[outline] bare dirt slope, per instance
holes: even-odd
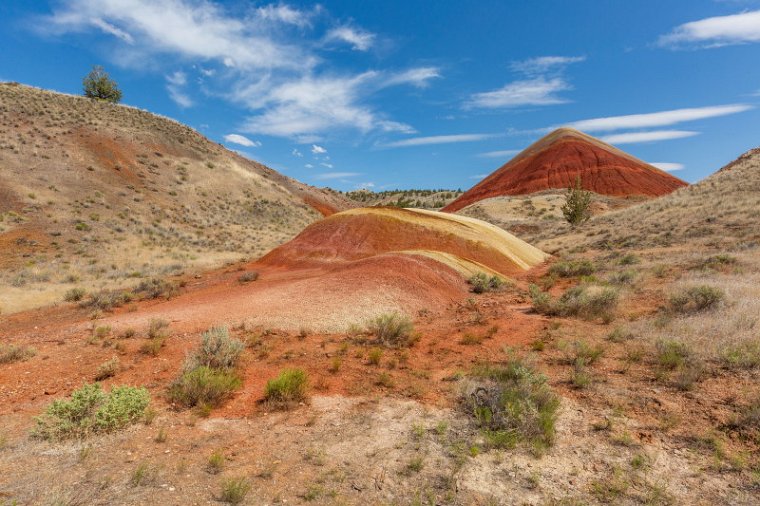
[[[256,257],[295,235],[309,223],[354,204],[335,192],[306,186],[230,151],[180,123],[137,109],[8,83],[0,84],[0,307],[5,313],[58,301],[67,289],[77,286],[119,286],[150,275],[163,275],[197,267],[211,267],[232,259]]]
[[[537,141],[443,209],[449,212],[455,212],[479,200],[502,195],[525,195],[551,189],[569,188],[580,177],[583,188],[599,194],[621,197],[636,196],[658,196],[667,194],[687,184],[683,181],[597,139],[573,129],[561,128]]]

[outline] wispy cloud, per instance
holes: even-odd
[[[501,158],[516,154],[520,151],[515,149],[508,150],[503,150],[491,151],[477,154],[478,157],[489,158]]]
[[[367,51],[372,45],[376,37],[376,35],[364,30],[347,26],[341,26],[333,29],[328,32],[325,38],[328,41],[339,41],[349,44],[354,50],[361,51]]]
[[[572,88],[565,80],[559,77],[548,79],[544,77],[512,82],[497,90],[473,94],[466,106],[481,108],[511,108],[532,105],[550,105],[564,103],[568,101],[560,97],[557,93]]]
[[[600,138],[605,142],[612,144],[628,144],[652,142],[684,138],[695,136],[701,133],[694,131],[672,130],[656,130],[654,131],[632,132],[628,132],[610,135]]]
[[[497,136],[494,134],[454,134],[452,135],[446,135],[419,137],[401,140],[384,144],[385,147],[404,147],[453,143],[470,142],[479,141]]]
[[[384,82],[384,86],[390,86],[402,84],[410,84],[414,86],[422,88],[428,86],[431,79],[437,78],[441,77],[439,68],[435,67],[418,67],[390,75]]]
[[[328,172],[326,173],[321,173],[314,176],[316,179],[323,180],[338,179],[342,179],[354,177],[361,175],[363,173],[351,172]]]
[[[665,171],[676,171],[684,169],[685,167],[682,163],[666,162],[648,162],[653,166]]]
[[[671,32],[660,37],[658,41],[659,45],[673,48],[698,46],[707,47],[715,47],[747,43],[760,42],[760,10],[754,10],[731,15],[710,17],[686,23],[676,27]]]
[[[560,71],[571,64],[585,61],[585,56],[568,57],[566,56],[542,56],[514,62],[510,66],[512,70],[528,75],[544,75],[548,73]]]
[[[323,154],[327,153],[327,149],[319,145],[313,144],[311,148],[311,153],[314,154]]]
[[[668,126],[686,122],[740,113],[751,109],[754,107],[746,104],[731,104],[727,105],[679,109],[640,114],[604,117],[578,121],[565,125],[587,132],[610,131],[633,128],[650,128]]]
[[[256,9],[256,15],[260,18],[266,20],[273,21],[296,26],[302,28],[311,26],[311,21],[313,17],[323,10],[319,5],[310,11],[301,10],[285,4],[280,3],[276,5],[271,4],[260,7]]]
[[[478,180],[483,179],[489,175],[487,174],[476,174],[478,175],[473,175],[468,177],[468,179],[476,179]]]
[[[178,71],[165,77],[167,83],[166,87],[170,97],[176,104],[183,108],[191,107],[194,103],[184,90],[184,88],[187,83],[187,78],[185,72]]]
[[[572,89],[572,87],[563,75],[566,67],[573,63],[584,61],[585,57],[544,56],[513,62],[510,68],[525,77],[508,83],[501,88],[495,90],[473,94],[465,104],[465,108],[512,108],[526,106],[544,106],[565,103],[569,101],[560,96],[560,92]]]
[[[257,147],[261,146],[261,142],[252,140],[244,136],[237,134],[229,134],[224,136],[224,140],[229,143],[237,144],[248,147]]]

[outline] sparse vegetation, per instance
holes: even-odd
[[[5,364],[27,360],[36,355],[36,350],[30,347],[12,344],[5,345],[0,343],[0,364]]]
[[[550,274],[565,278],[581,276],[590,276],[596,271],[596,267],[592,261],[583,259],[577,260],[567,260],[556,262],[550,267],[548,272]]]
[[[513,447],[522,441],[529,443],[533,448],[539,451],[553,444],[555,436],[555,423],[560,402],[558,397],[552,392],[545,377],[523,360],[515,357],[511,357],[503,364],[478,366],[471,375],[477,380],[467,391],[464,403],[468,411],[474,418],[492,447]]]
[[[285,369],[275,378],[269,380],[266,385],[265,390],[265,399],[267,403],[278,409],[286,409],[300,402],[305,402],[307,399],[307,394],[308,376],[302,369]]]
[[[150,402],[150,395],[146,389],[126,386],[113,387],[109,393],[104,392],[98,383],[84,385],[73,392],[70,399],[60,399],[52,402],[40,416],[35,419],[36,425],[32,433],[35,437],[48,440],[58,440],[70,438],[82,438],[91,434],[114,431],[135,423],[143,418]]]
[[[681,314],[690,314],[712,309],[718,306],[725,298],[725,293],[718,288],[707,285],[699,285],[684,288],[672,295],[669,300],[669,307],[673,312]]]
[[[542,291],[535,285],[530,285],[530,292],[533,308],[538,313],[554,316],[576,316],[586,319],[602,318],[606,323],[613,319],[619,296],[618,292],[615,288],[581,285],[576,286],[567,290],[558,299],[553,299],[550,294]]]
[[[472,292],[479,294],[499,290],[504,284],[504,280],[497,275],[488,276],[486,273],[480,272],[467,279],[471,287]]]
[[[416,342],[417,337],[414,333],[414,327],[411,319],[407,316],[394,312],[377,316],[375,319],[370,321],[367,327],[368,332],[376,336],[379,341],[383,344],[390,347],[411,346]]]
[[[248,494],[251,490],[251,483],[245,478],[240,477],[236,478],[229,478],[223,481],[222,482],[222,492],[220,497],[221,501],[230,504],[239,504],[243,502]]]
[[[120,363],[118,357],[114,357],[109,360],[101,364],[98,368],[95,377],[95,381],[101,381],[114,376],[119,371],[120,367]]]
[[[250,271],[242,274],[238,277],[238,282],[243,283],[247,283],[258,280],[259,274],[259,273],[255,271]]]

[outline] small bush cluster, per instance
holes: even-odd
[[[376,336],[379,341],[383,344],[390,347],[411,346],[418,340],[418,336],[414,332],[414,327],[410,318],[395,312],[383,314],[370,321],[367,326],[367,331]]]
[[[486,273],[480,272],[467,279],[473,293],[479,294],[499,290],[504,284],[504,280],[497,275],[488,276]]]
[[[36,355],[36,351],[32,348],[24,346],[11,344],[5,345],[0,344],[0,364],[4,364],[27,360],[28,359]]]
[[[704,373],[704,364],[686,343],[670,339],[661,339],[656,344],[656,359],[659,370],[659,376],[662,378],[670,377],[674,386],[681,390],[691,390],[694,386],[702,377]]]
[[[83,299],[87,292],[82,288],[71,288],[65,292],[64,297],[64,301],[69,302],[79,302]]]
[[[552,265],[549,270],[549,274],[565,278],[583,276],[591,276],[596,270],[595,264],[588,260],[566,260],[564,261],[560,261]]]
[[[238,277],[238,282],[242,283],[246,283],[250,282],[255,281],[259,278],[259,273],[255,271],[250,271],[242,274]]]
[[[471,375],[477,380],[465,400],[465,406],[483,432],[490,446],[512,448],[522,441],[527,442],[539,451],[552,445],[555,438],[555,425],[560,401],[558,396],[552,392],[545,377],[519,358],[510,358],[505,364],[495,365],[484,365],[476,368]]]
[[[301,369],[285,369],[275,378],[269,380],[266,385],[265,390],[265,399],[267,403],[276,408],[281,409],[286,409],[294,405],[307,399],[308,375]]]
[[[230,336],[228,330],[222,327],[216,327],[204,332],[201,337],[201,344],[197,351],[186,359],[181,376],[170,385],[168,395],[171,400],[185,407],[198,407],[204,412],[219,405],[241,386],[242,382],[235,369],[244,349],[244,344],[236,338]]]
[[[669,306],[672,312],[682,314],[691,314],[715,308],[725,299],[725,294],[721,289],[707,285],[698,285],[685,288],[672,295],[669,300]]]
[[[605,322],[612,321],[618,301],[618,291],[610,287],[591,287],[584,285],[578,285],[567,290],[557,299],[552,298],[550,294],[542,291],[535,285],[531,285],[529,289],[534,311],[539,313],[552,316],[576,316],[586,319],[602,318]]]
[[[35,419],[36,425],[31,434],[35,437],[48,440],[60,440],[70,438],[82,438],[95,433],[111,432],[135,423],[144,418],[150,401],[150,395],[146,389],[126,386],[114,387],[106,394],[98,383],[84,385],[73,392],[69,400],[61,399],[54,401],[48,406],[43,414]]]

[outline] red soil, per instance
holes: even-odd
[[[601,194],[619,197],[638,196],[656,197],[670,193],[688,184],[683,181],[597,139],[574,130],[564,128],[555,131],[536,142],[443,209],[448,212],[455,212],[479,200],[505,195],[526,195],[549,189],[563,189],[574,185],[577,177],[581,178],[582,188]]]

